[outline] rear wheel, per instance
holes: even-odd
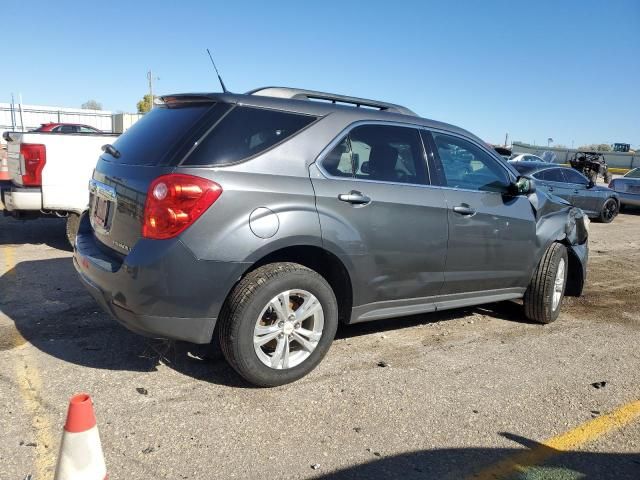
[[[69,242],[72,248],[75,248],[75,241],[77,234],[80,222],[80,216],[76,213],[69,213],[66,219],[66,235]]]
[[[599,221],[603,223],[610,223],[617,215],[619,211],[619,206],[617,201],[612,198],[608,198],[604,203],[599,217]]]
[[[568,258],[566,247],[559,243],[553,243],[546,251],[536,269],[524,296],[524,307],[527,318],[535,322],[547,324],[556,320],[559,314],[565,290],[568,268]]]
[[[293,263],[276,263],[263,266],[250,273],[238,283],[226,302],[220,317],[219,340],[226,359],[239,374],[252,384],[269,387],[290,383],[306,375],[318,365],[328,350],[335,335],[338,322],[338,309],[334,293],[324,278],[314,271],[301,265]]]

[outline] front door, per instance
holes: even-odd
[[[409,303],[428,303],[428,298],[438,295],[443,284],[448,232],[446,205],[441,189],[430,188],[423,146],[418,132],[415,128],[378,124],[357,126],[309,168],[314,189],[324,243],[327,249],[340,255],[351,270],[354,299],[354,307],[370,305],[370,309],[396,308]],[[367,312],[365,307],[359,312]]]
[[[571,191],[571,203],[575,206],[582,209],[587,212],[591,213],[598,211],[599,202],[602,200],[596,195],[592,195],[588,188],[589,180],[580,173],[574,169],[564,168],[562,172],[568,187]]]
[[[568,202],[572,203],[574,194],[574,188],[567,183],[561,168],[550,168],[541,171],[535,174],[534,178],[540,181],[536,184],[541,189],[551,194],[562,198]]]
[[[511,181],[506,167],[476,143],[458,136],[433,132],[429,144],[433,146],[440,178],[447,205],[449,236],[443,295],[457,295],[464,294],[470,297],[480,292],[518,290],[526,287],[534,260],[529,253],[535,251],[536,227],[535,219],[529,200],[524,196],[506,195]]]

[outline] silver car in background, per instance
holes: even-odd
[[[619,198],[621,208],[628,206],[640,207],[640,168],[635,168],[626,173],[623,177],[614,179],[609,184],[609,188],[615,191]]]

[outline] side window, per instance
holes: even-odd
[[[472,143],[457,137],[433,132],[434,141],[442,164],[446,185],[450,187],[481,191],[504,192],[510,183],[508,173],[498,162],[486,152]]]
[[[58,132],[63,133],[76,133],[76,127],[71,125],[62,125],[58,131]]]
[[[317,117],[283,111],[249,107],[237,106],[227,115],[220,122],[201,142],[194,152],[185,161],[184,165],[220,165],[236,162],[263,152],[271,147],[284,141],[314,121]]]
[[[423,149],[418,130],[406,127],[383,125],[364,125],[355,128],[350,132],[351,158],[356,178],[361,179],[413,184],[427,184],[426,165]]]
[[[354,168],[353,168],[351,147],[350,146],[349,137],[347,136],[328,154],[325,157],[322,162],[322,165],[326,172],[333,176],[340,177],[353,177]]]
[[[550,169],[547,169],[540,172],[535,175],[535,178],[545,181],[560,182],[565,182],[565,180],[560,169],[554,168]]]
[[[83,126],[79,126],[81,127],[78,127],[79,131],[79,133],[96,133],[96,130],[92,128]]]
[[[567,182],[575,184],[585,185],[589,182],[586,178],[576,171],[572,169],[563,169],[562,172]]]

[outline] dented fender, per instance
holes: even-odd
[[[587,276],[589,220],[584,212],[563,199],[541,191],[536,191],[528,196],[536,219],[536,241],[538,248],[536,254],[535,265],[537,265],[548,247],[555,242],[563,243],[567,248],[569,260],[569,269],[566,294],[572,296],[580,296]]]

